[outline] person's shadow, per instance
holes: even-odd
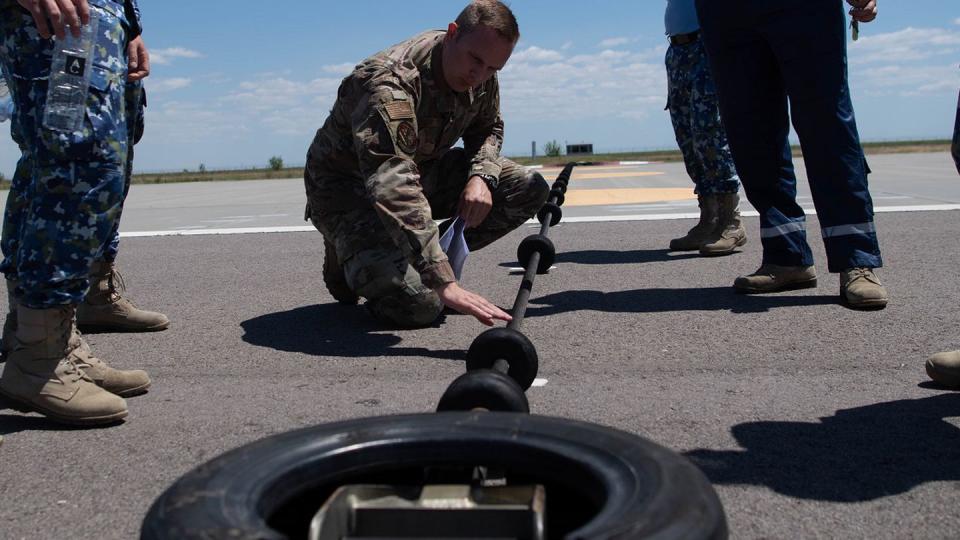
[[[653,249],[651,250],[632,250],[628,251],[606,250],[586,250],[570,252],[561,252],[556,254],[555,263],[568,263],[592,265],[637,264],[673,261],[700,257],[698,252],[677,252],[666,249]],[[514,261],[500,264],[501,267],[515,268],[520,266],[520,262]]]
[[[960,428],[944,419],[960,417],[960,392],[913,400],[902,400],[842,410],[815,423],[766,421],[744,423],[733,427],[731,432],[744,450],[721,450],[699,449],[684,453],[716,484],[745,484],[765,486],[781,494],[804,499],[839,502],[862,502],[902,493],[927,482],[960,480]]]
[[[650,313],[676,311],[729,311],[735,313],[745,313],[766,312],[774,308],[796,306],[838,304],[837,296],[787,295],[782,294],[768,295],[737,295],[730,286],[722,287],[690,288],[657,288],[607,292],[592,290],[573,290],[543,296],[531,299],[525,317],[541,317],[576,311],[598,311],[616,313]]]
[[[244,331],[243,341],[254,345],[282,351],[301,353],[316,356],[357,357],[398,356],[422,357],[463,361],[466,355],[465,350],[431,350],[421,347],[397,347],[404,339],[395,333],[382,333],[389,328],[378,325],[360,306],[344,306],[334,303],[300,307],[288,311],[265,314],[240,323]],[[443,322],[441,317],[435,324]]]

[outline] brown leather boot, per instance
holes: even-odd
[[[734,253],[736,248],[745,245],[748,239],[742,224],[739,207],[739,197],[737,193],[721,193],[716,195],[718,202],[718,223],[713,237],[700,247],[700,255],[711,256],[724,255]]]
[[[92,266],[90,277],[91,285],[86,297],[77,310],[77,323],[81,331],[89,333],[98,332],[147,332],[164,330],[169,327],[170,321],[164,314],[140,309],[121,295],[125,288],[122,277],[111,262],[99,261]]]
[[[336,253],[334,245],[324,237],[324,251],[323,276],[326,287],[331,294],[340,304],[347,305],[355,305],[359,299],[358,295],[351,289],[347,283],[342,266],[339,262]]]
[[[700,220],[694,227],[689,230],[685,236],[671,240],[669,246],[670,250],[675,251],[691,251],[698,250],[714,236],[717,230],[718,222],[718,198],[714,195],[698,195],[698,202],[700,210]]]
[[[955,350],[938,353],[931,356],[926,362],[925,368],[928,375],[935,382],[946,387],[952,388],[956,388],[960,387],[960,350]]]
[[[816,272],[814,266],[782,266],[770,264],[762,264],[759,269],[750,275],[737,277],[734,283],[735,291],[742,294],[750,294],[767,293],[817,287]]]
[[[72,335],[68,343],[69,355],[71,360],[94,383],[112,393],[125,398],[141,395],[146,393],[151,384],[151,380],[146,372],[142,370],[119,370],[111,367],[94,355],[89,345],[74,324]]]
[[[72,333],[75,305],[45,309],[32,309],[22,305],[17,305],[17,327],[13,347],[8,356],[6,365],[0,378],[0,397],[5,405],[23,412],[37,412],[61,423],[76,425],[93,425],[114,423],[128,416],[125,400],[95,385],[70,358],[69,343]]]

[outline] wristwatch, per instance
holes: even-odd
[[[476,176],[481,178],[486,184],[491,191],[496,190],[499,184],[499,179],[495,176],[490,174],[480,173],[475,173],[471,176]]]

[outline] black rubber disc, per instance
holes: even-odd
[[[497,359],[505,359],[509,365],[508,375],[519,384],[523,390],[529,389],[537,375],[539,365],[537,352],[532,342],[523,334],[515,330],[500,327],[487,330],[478,336],[471,344],[467,353],[466,366],[468,371],[492,369]]]

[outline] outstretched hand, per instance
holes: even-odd
[[[511,321],[512,317],[508,314],[481,296],[462,288],[455,282],[443,284],[435,290],[444,305],[461,313],[473,316],[482,323],[488,326],[492,326],[495,320]]]
[[[65,38],[66,27],[68,24],[74,37],[81,37],[81,26],[90,23],[90,11],[87,0],[17,0],[20,5],[31,13],[39,33],[45,40],[54,35],[59,39]]]
[[[848,3],[854,8],[850,10],[850,16],[856,21],[866,23],[873,21],[877,16],[877,0],[847,0]]]

